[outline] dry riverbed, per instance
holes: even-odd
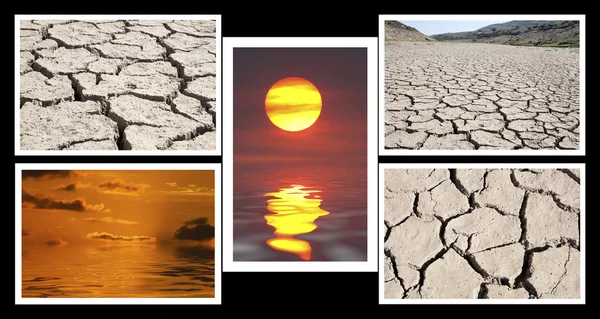
[[[579,149],[580,102],[579,91],[579,48],[543,48],[473,43],[428,43],[398,42],[385,44],[385,149],[453,150],[494,149],[508,150],[519,149]]]
[[[120,21],[71,21],[35,20],[20,22],[20,148],[24,150],[215,150],[216,110],[216,24],[215,20],[163,21],[136,20]]]

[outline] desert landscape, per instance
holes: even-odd
[[[116,20],[112,21],[72,20],[20,20],[20,150],[215,150],[216,111],[216,22],[212,20]]]
[[[384,299],[580,299],[580,173],[578,169],[385,169],[384,176],[385,189],[384,220]]]
[[[386,24],[385,61],[385,149],[438,150],[486,150],[579,149],[580,103],[579,78],[580,67],[578,42],[571,37],[578,36],[579,25],[565,25],[564,40],[557,29],[526,29],[518,34],[513,28],[500,34],[501,27],[490,28],[489,34],[478,33],[455,36],[449,34],[428,36],[399,23]]]

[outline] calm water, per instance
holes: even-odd
[[[234,261],[241,261],[365,261],[367,250],[367,191],[366,166],[357,169],[334,167],[311,167],[307,168],[289,167],[278,168],[253,165],[243,165],[235,164],[234,169]]]
[[[107,297],[118,298],[142,298],[146,297],[157,298],[214,298],[214,251],[195,247],[164,247],[152,245],[123,245],[91,247],[78,247],[73,244],[62,247],[41,247],[23,251],[22,298],[31,297],[43,298],[50,297],[82,298],[86,297],[97,298]]]

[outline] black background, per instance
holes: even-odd
[[[542,310],[551,311],[558,316],[557,306],[511,305],[512,309],[505,309],[509,305],[379,305],[379,278],[377,272],[306,272],[271,273],[265,272],[222,272],[222,305],[14,305],[14,269],[4,265],[3,270],[10,275],[3,277],[3,302],[12,305],[16,316],[36,315],[41,316],[73,314],[80,316],[178,316],[206,318],[215,316],[233,315],[283,318],[296,315],[305,317],[342,316],[347,312],[356,316],[430,316],[445,315],[467,317],[496,315],[509,316],[541,315]],[[378,37],[378,14],[586,14],[586,34],[593,36],[594,20],[583,6],[575,7],[573,2],[547,2],[540,4],[511,1],[448,2],[443,4],[421,1],[396,1],[392,3],[368,1],[354,2],[284,2],[269,4],[257,2],[205,1],[194,2],[172,1],[164,2],[146,1],[141,3],[100,1],[92,2],[53,2],[37,3],[33,2],[5,3],[5,7],[21,6],[14,14],[221,14],[222,37]],[[4,107],[13,109],[9,120],[13,125],[5,125],[6,135],[5,152],[11,152],[13,158],[12,171],[15,163],[222,163],[222,156],[14,156],[14,81],[12,91],[5,90],[13,99],[5,102]],[[588,181],[593,162],[590,156],[544,156],[378,156],[379,163],[588,163],[584,180]],[[5,47],[12,43],[11,50],[2,50],[6,60],[14,61],[13,33],[6,32],[4,40]],[[591,75],[594,55],[586,55],[586,73]],[[5,30],[14,29],[14,15],[4,18]],[[586,282],[586,300],[594,301],[591,281]],[[5,243],[15,242],[15,233],[4,231]],[[595,250],[594,243],[582,238],[588,250]],[[586,216],[587,224],[593,224],[594,212]],[[589,35],[585,40],[589,47],[596,48]],[[586,110],[586,117],[590,118],[596,104]],[[585,307],[576,305],[569,311],[583,311]],[[594,88],[586,79],[586,89],[593,92]],[[6,245],[4,251],[12,256],[12,248]],[[591,154],[595,150],[586,145],[586,153]],[[594,137],[586,134],[586,140],[594,141]],[[13,219],[5,224],[12,229]],[[593,195],[586,188],[586,198]],[[218,128],[223,129],[222,116]],[[582,210],[586,210],[587,204],[582,202]],[[232,110],[220,109],[223,114]],[[92,311],[81,307],[94,307]],[[586,121],[588,127],[595,123]],[[223,95],[221,100],[231,98]]]

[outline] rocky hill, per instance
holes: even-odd
[[[438,41],[420,32],[416,29],[412,27],[405,25],[398,21],[392,20],[390,21],[385,21],[385,40],[388,41]]]
[[[579,47],[579,40],[580,26],[579,21],[534,21],[520,20],[497,24],[493,24],[474,31],[452,33],[448,33],[433,35],[432,38],[442,41],[471,42],[494,43],[514,45],[535,46]]]

